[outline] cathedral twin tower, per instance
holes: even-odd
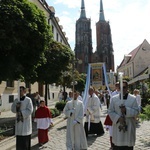
[[[81,10],[80,17],[76,22],[76,29],[75,38],[76,36],[75,43],[75,55],[78,59],[82,60],[82,64],[78,65],[77,63],[77,70],[81,73],[87,73],[88,62],[89,63],[99,63],[97,62],[105,63],[107,72],[111,71],[110,70],[114,71],[114,61],[113,46],[111,36],[111,31],[110,26],[108,21],[105,21],[104,13],[103,8],[103,4],[102,0],[100,0],[100,9],[99,20],[96,24],[96,50],[93,54],[92,39],[92,34],[91,23],[91,19],[87,18],[86,19],[86,14],[84,0],[81,0]]]

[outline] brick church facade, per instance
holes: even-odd
[[[77,70],[81,73],[87,73],[88,62],[89,63],[99,63],[97,62],[105,63],[106,65],[106,71],[109,72],[110,72],[110,70],[114,71],[114,53],[111,35],[111,31],[110,27],[109,22],[105,20],[104,12],[103,8],[103,4],[102,0],[100,0],[100,9],[99,20],[96,24],[96,50],[97,51],[93,52],[92,41],[92,34],[91,23],[91,19],[90,19],[86,17],[85,5],[84,0],[81,0],[81,10],[80,17],[76,22],[76,30],[75,37],[76,35],[75,44],[75,55],[78,59],[82,60],[82,64],[77,64]]]

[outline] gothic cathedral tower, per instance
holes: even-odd
[[[89,63],[91,63],[92,53],[92,36],[91,23],[91,19],[87,18],[86,17],[85,7],[84,0],[82,0],[81,3],[81,10],[80,17],[76,22],[76,26],[75,43],[75,55],[77,59],[82,60],[82,64],[76,64],[76,67],[80,74],[81,73],[87,73],[88,62]]]
[[[103,4],[102,0],[100,0],[100,11],[99,20],[96,24],[96,37],[97,41],[96,45],[97,43],[96,51],[98,62],[105,62],[106,66],[106,71],[109,72],[110,72],[110,70],[114,71],[114,60],[113,47],[111,35],[111,31],[110,26],[108,21],[105,21],[104,11],[103,8]]]

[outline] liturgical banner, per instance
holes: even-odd
[[[102,86],[103,82],[103,70],[102,72],[103,63],[92,63],[91,66],[91,76],[92,74],[91,79],[91,84],[94,88],[98,89]]]
[[[97,83],[94,87],[97,89],[99,88],[99,85],[102,85],[103,78],[103,74],[104,74],[105,86],[106,86],[110,96],[111,98],[111,93],[109,88],[107,76],[106,70],[105,63],[99,63],[95,64],[89,64],[88,67],[87,75],[86,80],[85,90],[83,96],[83,100],[84,108],[86,111],[86,106],[89,96],[89,95],[88,91],[90,86],[92,82]],[[96,78],[95,75],[92,74],[96,74]],[[98,82],[98,78],[100,79]],[[93,79],[94,77],[94,81]],[[97,75],[98,74],[100,75]]]

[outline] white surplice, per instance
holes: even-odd
[[[66,142],[67,150],[71,149],[76,150],[87,149],[87,142],[83,125],[83,119],[84,115],[83,102],[79,100],[72,100],[68,102],[67,103],[64,109],[64,114],[66,115],[67,119],[67,127]],[[70,115],[72,111],[73,113],[74,114]],[[75,124],[75,121],[79,122]]]
[[[112,142],[117,146],[133,146],[135,145],[136,133],[136,124],[135,115],[136,117],[139,112],[138,109],[138,104],[137,104],[135,96],[128,94],[128,96],[126,100],[121,101],[120,98],[119,94],[112,97],[112,98],[108,112],[108,113],[110,117],[113,122],[112,127],[113,131],[112,138]],[[119,107],[123,102],[126,108],[126,113],[125,117],[127,126],[127,131],[123,132],[124,131],[119,131],[118,126],[119,128],[120,122],[119,124],[118,120],[122,114],[121,113],[120,107]]]

